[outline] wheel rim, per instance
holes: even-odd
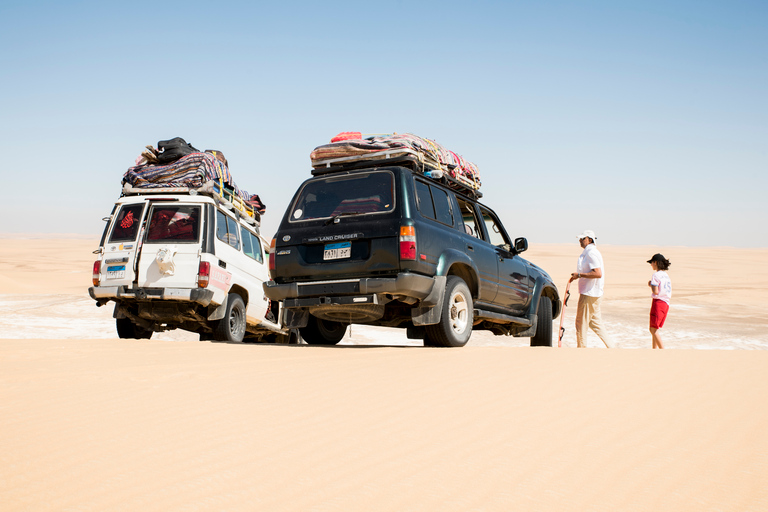
[[[242,308],[236,307],[232,309],[229,320],[229,324],[230,332],[233,338],[238,339],[244,336],[245,325]]]
[[[461,293],[457,292],[451,295],[449,312],[450,316],[450,324],[452,331],[456,334],[461,334],[465,332],[468,322],[469,309],[466,297]]]

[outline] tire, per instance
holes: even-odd
[[[469,288],[460,277],[451,275],[447,279],[444,299],[441,314],[441,318],[438,324],[426,326],[425,346],[452,347],[461,347],[467,344],[472,332],[473,320],[473,300]]]
[[[530,346],[540,346],[553,347],[552,309],[552,301],[547,297],[541,295],[539,303],[537,325],[537,330],[535,336],[531,338]]]
[[[132,338],[133,339],[150,339],[153,333],[153,331],[142,327],[134,323],[128,318],[118,318],[116,321],[116,327],[119,338],[124,339]]]
[[[324,320],[318,318],[310,315],[307,326],[300,329],[301,338],[308,344],[313,345],[336,345],[342,340],[346,332],[347,324],[332,321]]]
[[[235,342],[239,343],[243,341],[246,331],[246,311],[243,299],[237,293],[231,293],[228,297],[225,315],[221,320],[217,321],[214,333],[216,340],[223,341]]]

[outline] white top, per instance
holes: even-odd
[[[583,251],[579,257],[577,267],[577,272],[582,274],[587,273],[594,269],[600,268],[602,272],[602,277],[598,279],[582,278],[578,280],[579,286],[579,294],[594,297],[601,297],[603,294],[605,270],[601,254],[594,244],[589,244]]]
[[[659,294],[652,294],[652,298],[661,300],[669,304],[672,294],[672,289],[671,280],[667,272],[661,270],[654,273],[651,279],[651,285],[658,287]]]

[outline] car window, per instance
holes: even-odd
[[[435,219],[435,212],[428,184],[417,179],[415,185],[418,208],[420,212],[423,216],[431,219]]]
[[[240,248],[240,244],[238,234],[238,226],[236,221],[217,209],[217,238],[222,241],[239,250]]]
[[[453,226],[453,217],[451,205],[449,197],[446,191],[436,187],[430,186],[430,189],[432,193],[433,202],[436,216],[436,220],[444,224]]]
[[[136,239],[143,211],[144,205],[142,202],[141,204],[123,205],[117,215],[109,241],[112,242],[120,242],[135,241]]]
[[[453,214],[449,196],[445,191],[420,180],[416,180],[415,185],[418,207],[423,216],[436,220],[444,224],[453,226]]]
[[[457,196],[457,200],[461,212],[462,222],[460,228],[461,230],[470,235],[478,238],[483,239],[482,230],[479,229],[479,223],[476,216],[474,206],[471,202],[465,200]]]
[[[374,172],[317,178],[306,183],[299,194],[295,203],[291,210],[290,221],[294,222],[345,215],[373,214],[392,211],[394,207],[394,175],[388,171],[378,171]]]
[[[150,220],[147,229],[147,241],[156,242],[172,241],[177,242],[196,242],[198,239],[200,223],[200,207],[193,205],[153,205],[149,215]]]
[[[263,263],[263,254],[261,244],[259,238],[241,226],[241,237],[243,244],[243,252],[248,256],[256,260],[260,263]]]
[[[507,251],[511,247],[498,221],[488,210],[481,208],[483,218],[489,238],[489,242],[493,245],[499,247],[507,246]]]

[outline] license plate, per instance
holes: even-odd
[[[125,277],[125,264],[120,266],[115,266],[107,267],[107,271],[106,275],[107,279],[117,279]]]
[[[331,260],[349,258],[351,255],[351,242],[342,242],[340,243],[326,244],[324,248],[323,260]]]

